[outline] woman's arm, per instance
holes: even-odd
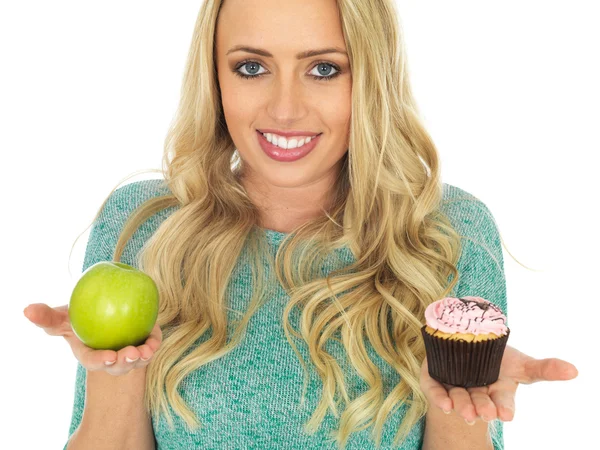
[[[465,419],[454,411],[449,414],[444,413],[440,408],[431,405],[426,414],[425,430],[422,450],[494,450],[491,438],[488,432],[488,423],[481,420],[476,420],[474,424],[470,425],[466,423]]]
[[[89,371],[79,364],[77,368],[75,394],[72,419],[70,429],[70,437],[65,448],[69,450],[82,448],[89,449],[155,449],[155,442],[151,421],[145,410],[144,399],[146,368],[135,368],[123,375],[116,376],[104,371]],[[82,272],[100,261],[112,261],[117,241],[126,221],[136,207],[155,193],[153,189],[142,182],[134,182],[121,187],[110,195],[93,225],[87,245]],[[133,245],[131,254],[135,255],[145,240],[141,238],[137,240],[130,240],[128,245]],[[135,259],[122,259],[120,261],[136,266]],[[156,344],[163,339],[161,334]],[[156,352],[158,345],[151,348]]]
[[[452,197],[445,206],[445,211],[462,238],[461,243],[463,250],[458,264],[459,278],[454,296],[459,297],[471,295],[483,297],[501,308],[507,316],[507,286],[504,271],[504,262],[500,235],[493,216],[488,206],[472,195],[457,188],[452,188],[458,192],[453,195],[464,199],[452,201]],[[503,421],[496,421],[491,425],[477,417],[476,410],[453,410],[447,415],[430,401],[426,419],[423,450],[454,449],[468,450],[473,449],[498,450],[503,449]],[[474,425],[467,425],[464,416],[476,418]],[[431,381],[426,369],[421,375],[421,380]],[[455,390],[454,395],[466,394],[461,390]],[[426,390],[431,390],[432,386],[427,386]],[[453,387],[445,386],[448,391]]]
[[[103,371],[87,371],[85,406],[81,423],[67,443],[67,450],[89,449],[134,450],[155,450],[154,434],[151,420],[145,409],[144,402],[146,367],[135,369],[124,375],[115,376]]]

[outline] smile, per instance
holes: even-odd
[[[274,144],[267,139],[267,137],[257,130],[256,132],[259,140],[259,144],[266,155],[272,159],[281,162],[291,162],[296,161],[308,155],[316,146],[320,141],[322,133],[314,137],[307,137],[308,139],[301,137],[299,143],[296,138],[292,138],[283,143],[287,146],[288,142],[297,147],[293,148],[285,149]],[[279,144],[279,137],[277,137],[277,141]]]

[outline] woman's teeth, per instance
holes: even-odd
[[[296,137],[288,139],[284,137],[275,135],[271,133],[264,133],[263,135],[267,140],[269,142],[283,149],[292,149],[300,147],[309,142],[316,136],[310,137]]]

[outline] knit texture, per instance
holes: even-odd
[[[329,434],[337,428],[337,419],[329,412],[315,434],[309,435],[302,429],[319,402],[322,385],[320,377],[312,370],[304,407],[300,406],[304,377],[302,365],[285,337],[281,317],[289,297],[278,283],[274,288],[275,295],[252,316],[241,345],[233,351],[193,372],[183,380],[179,392],[198,417],[202,425],[199,430],[191,432],[171,408],[176,430],[170,430],[164,416],[152,423],[158,449],[338,449]],[[500,237],[492,214],[484,203],[471,194],[452,185],[443,184],[443,210],[462,237],[463,252],[457,266],[460,278],[451,295],[458,297],[473,295],[487,298],[507,313],[506,284]],[[82,272],[99,261],[110,261],[120,232],[126,220],[136,207],[151,197],[168,194],[168,189],[162,180],[144,180],[122,186],[112,194],[92,228],[87,245]],[[234,270],[228,292],[230,308],[241,312],[245,311],[250,301],[252,286],[248,255],[242,253]],[[400,447],[392,445],[394,438],[407,408],[403,405],[388,418],[383,429],[381,449],[422,449],[425,418],[417,423]],[[146,241],[160,225],[178,207],[171,207],[155,214],[141,225],[126,245],[121,261],[136,267],[135,257]],[[77,361],[72,418],[69,433],[69,439],[81,422],[85,403],[86,369]],[[366,391],[367,385],[345,360],[343,345],[331,339],[326,348],[349,373],[347,378],[349,393],[352,397]],[[399,381],[399,375],[377,355],[367,340],[368,353],[381,370],[386,396]],[[376,449],[371,427],[351,435],[345,448],[349,450]],[[325,273],[355,261],[352,253],[346,248],[327,262]],[[265,230],[274,255],[286,234],[272,230]],[[495,421],[497,433],[493,433],[495,450],[504,449],[502,421]],[[296,343],[308,368],[312,367],[308,349]],[[242,316],[228,312],[230,323]]]

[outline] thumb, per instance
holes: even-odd
[[[27,318],[37,326],[44,329],[48,334],[55,335],[60,335],[64,334],[59,331],[68,319],[68,306],[64,305],[56,308],[52,308],[44,303],[29,304],[23,311],[26,318]]]
[[[545,381],[569,380],[574,378],[578,375],[578,371],[574,365],[566,361],[556,358],[547,358],[545,359],[531,359],[525,363],[524,371],[525,379],[519,382],[526,384],[530,384],[536,382]]]

